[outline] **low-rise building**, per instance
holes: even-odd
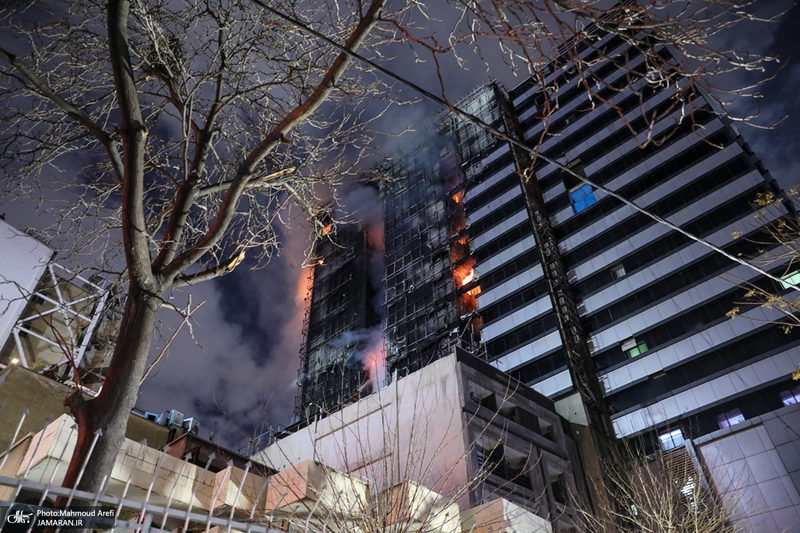
[[[552,531],[568,531],[574,519],[574,508],[585,501],[585,486],[576,449],[565,420],[555,412],[553,401],[518,383],[515,379],[466,353],[458,351],[400,379],[377,392],[331,414],[294,429],[252,458],[276,471],[283,471],[308,461],[318,461],[369,485],[373,494],[406,484],[422,487],[444,499],[436,505],[442,508],[454,503],[461,511],[486,504],[484,513],[504,512],[512,508],[526,509],[529,514],[552,525]],[[489,505],[493,500],[504,500],[495,508]]]

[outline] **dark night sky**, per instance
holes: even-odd
[[[196,315],[195,336],[201,350],[183,330],[169,352],[168,358],[142,386],[138,407],[156,413],[173,408],[200,419],[202,436],[207,436],[215,420],[220,424],[220,437],[235,447],[243,445],[230,419],[250,433],[262,426],[288,423],[293,409],[301,340],[303,307],[308,271],[300,269],[307,240],[301,223],[290,229],[282,229],[284,246],[282,253],[263,269],[249,270],[244,263],[230,276],[192,288],[193,302],[207,301]],[[776,24],[752,26],[729,37],[737,48],[755,52],[773,52],[779,54],[785,64],[778,76],[763,88],[761,123],[769,123],[789,112],[789,117],[772,130],[762,130],[742,125],[739,130],[785,189],[798,180],[800,145],[795,94],[800,83],[800,54],[797,37],[800,33],[800,8],[796,7]],[[470,64],[468,70],[446,64],[447,95],[453,102],[490,78],[482,66]],[[416,63],[406,48],[400,48],[388,67],[428,88],[437,88],[432,63]],[[421,102],[389,113],[381,123],[386,130],[399,131],[409,122],[414,122],[419,130],[439,108],[428,102]],[[31,214],[36,202],[21,203],[5,198],[0,201],[0,212],[7,212],[6,221],[15,226],[37,225]],[[349,209],[360,208],[374,215],[379,206],[373,193],[358,189],[349,195]],[[521,81],[505,69],[490,72],[510,89]],[[388,137],[379,144],[386,154],[406,140]],[[169,336],[178,319],[165,313],[164,336]],[[772,9],[787,2],[759,2],[759,8]],[[176,305],[185,305],[187,294],[181,292],[175,299]]]

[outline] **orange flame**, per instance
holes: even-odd
[[[471,269],[468,274],[464,277],[461,283],[462,286],[466,285],[471,282],[474,278],[475,277],[474,270],[475,269]]]
[[[332,224],[328,224],[323,228],[322,233],[323,236],[326,235],[332,231]]]

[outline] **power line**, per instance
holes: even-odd
[[[361,62],[410,88],[414,91],[454,113],[458,116],[480,127],[495,136],[529,152],[536,151],[525,143],[511,137],[483,121],[479,118],[449,103],[444,99],[426,90],[407,79],[393,72],[348,48],[339,44],[305,24],[272,8],[260,0],[250,0],[267,12],[316,37],[333,47],[341,53]],[[731,254],[711,243],[686,231],[674,224],[636,204],[613,191],[586,178],[565,165],[541,153],[537,153],[536,157],[598,190],[602,191],[650,218],[660,224],[664,225],[673,230],[731,260],[769,278],[783,285],[788,286],[800,293],[800,286],[778,277],[757,266]]]

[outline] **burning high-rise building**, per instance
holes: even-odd
[[[305,336],[295,416],[301,420],[336,410],[341,406],[356,400],[376,387],[378,367],[383,357],[382,337],[379,316],[375,309],[376,289],[370,278],[370,265],[371,249],[367,231],[361,224],[340,224],[335,226],[328,221],[323,230],[324,235],[315,248],[316,263],[312,268],[312,278],[304,330]]]
[[[784,483],[778,497],[758,479],[744,480],[746,490],[759,490],[775,509],[791,508],[800,491],[797,464],[791,456],[799,439],[779,439],[781,424],[800,429],[800,391],[790,377],[800,362],[800,327],[785,333],[771,322],[781,316],[756,309],[734,322],[726,315],[745,292],[737,283],[754,284],[782,293],[789,289],[731,260],[540,158],[534,163],[529,154],[475,125],[451,116],[441,121],[441,132],[403,151],[384,166],[385,175],[402,179],[386,197],[387,358],[390,374],[401,375],[446,354],[449,346],[458,343],[556,401],[559,411],[576,425],[593,427],[596,439],[641,436],[663,449],[707,453],[724,462],[731,458],[716,453],[737,431],[745,440],[760,436],[741,450],[747,462],[764,456],[780,466],[770,478]],[[598,63],[581,79],[590,79],[597,96],[590,99],[575,70],[552,69],[548,81],[562,88],[556,96],[529,81],[508,92],[495,82],[477,90],[457,106],[530,146],[543,139],[538,152],[737,257],[763,253],[752,205],[759,193],[782,193],[731,123],[717,114],[703,94],[692,92],[691,117],[674,107],[674,87],[656,87],[646,78],[642,56],[619,36],[605,35],[579,53],[587,57],[600,49],[621,60]],[[769,265],[773,274],[797,279],[800,275],[783,260]],[[641,149],[631,131],[662,139]],[[771,217],[794,216],[787,200]],[[766,428],[755,434],[750,425]]]
[[[403,376],[449,353],[456,344],[471,351],[479,347],[475,295],[481,290],[475,281],[463,200],[464,175],[449,136],[442,134],[426,139],[421,144],[412,144],[380,167],[380,171],[386,178],[398,178],[385,186],[385,222],[387,363],[388,373]]]

